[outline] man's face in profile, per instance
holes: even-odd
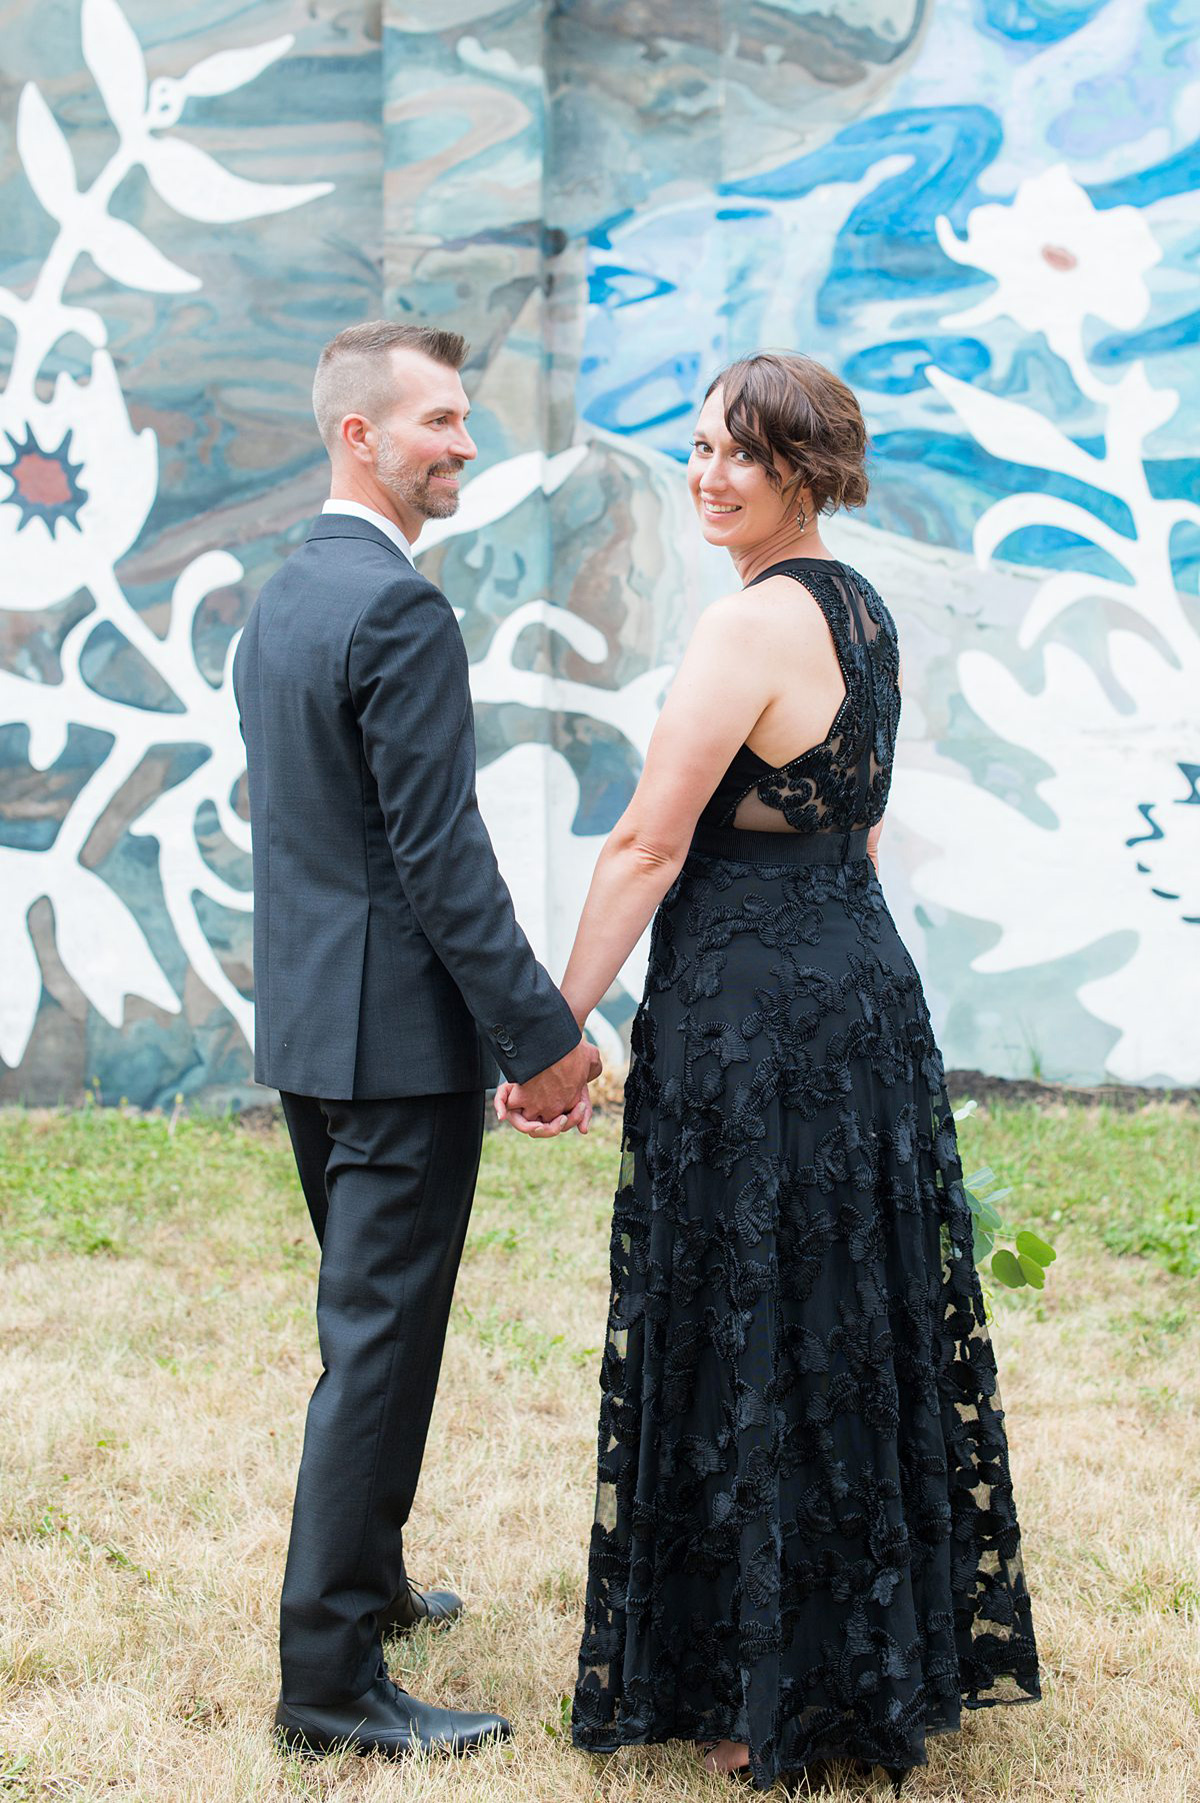
[[[407,508],[424,518],[446,518],[456,511],[459,499],[459,475],[465,463],[476,456],[476,448],[465,426],[470,406],[459,373],[409,348],[392,350],[390,359],[395,379],[395,401],[378,425],[375,477],[399,507]]]

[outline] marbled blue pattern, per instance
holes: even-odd
[[[182,218],[138,175],[120,186],[111,209],[202,283],[192,294],[138,292],[80,263],[67,298],[102,315],[132,424],[158,434],[154,504],[118,575],[133,609],[161,637],[180,570],[206,551],[234,552],[244,571],[200,602],[192,638],[197,670],[219,685],[229,643],[258,584],[297,541],[323,496],[324,462],[307,406],[319,346],[343,325],[387,311],[466,331],[481,469],[583,449],[560,486],[526,488],[482,528],[441,539],[422,562],[456,602],[476,674],[481,776],[542,747],[549,785],[567,785],[570,845],[540,845],[536,875],[558,964],[576,882],[637,782],[645,733],[637,683],[676,661],[696,611],[732,580],[698,545],[682,488],[691,418],[720,363],[764,343],[802,349],[838,370],[859,391],[873,439],[872,494],[864,515],[829,536],[884,592],[901,625],[909,695],[899,769],[950,772],[1084,864],[1120,857],[1148,807],[1173,858],[1194,815],[1177,783],[1200,762],[1200,744],[1165,743],[1104,827],[1075,828],[1045,787],[1077,755],[1041,730],[1000,732],[971,657],[987,654],[993,700],[1006,675],[1035,697],[1046,680],[1048,648],[1069,650],[1121,722],[1139,718],[1113,634],[1124,627],[1189,669],[1190,644],[1149,605],[1121,558],[1138,533],[1134,496],[1096,476],[1044,467],[1037,433],[1027,455],[987,448],[937,386],[940,375],[1039,415],[1094,459],[1104,454],[1105,402],[1084,391],[1046,337],[1004,315],[960,321],[995,293],[992,275],[946,252],[945,221],[961,246],[984,208],[1014,206],[1029,182],[1062,163],[1094,207],[1097,234],[1132,209],[1162,252],[1136,325],[1088,317],[1082,342],[1098,382],[1134,376],[1180,402],[1146,437],[1143,480],[1158,503],[1196,500],[1200,318],[1191,290],[1200,246],[1197,31],[1190,0],[763,0],[758,4],[443,1],[265,0],[251,8],[122,0],[153,76],[176,76],[205,56],[293,33],[292,47],[245,87],[186,106],[179,133],[251,181],[334,185],[304,206],[232,225]],[[1001,968],[988,949],[1016,932],[1015,900],[969,912],[951,874],[930,894],[923,837],[897,810],[889,887],[927,984],[949,1061],[1001,1071],[1197,1080],[1200,1046],[1154,1032],[1127,995],[1160,907],[1200,915],[1195,859],[1090,937],[1057,932]],[[0,1078],[0,1096],[51,1099],[90,1087],[153,1105],[182,1091],[241,1102],[251,1095],[249,1051],[231,1009],[250,989],[248,916],[207,896],[196,918],[228,985],[222,1002],[184,951],[164,900],[158,841],[135,831],[146,807],[188,780],[205,754],[169,734],[114,793],[79,857],[130,909],[181,1006],[176,1014],[133,995],[116,1026],[57,955],[52,907],[35,898],[27,918],[44,986],[30,1038]],[[76,721],[48,768],[31,762],[39,703],[91,602],[86,586],[41,608],[0,594],[0,669],[27,686],[0,726],[0,848],[47,855],[111,749],[111,735]],[[36,82],[88,181],[111,153],[113,132],[82,55],[75,0],[51,9],[11,8],[0,17],[0,65]],[[9,132],[0,159],[3,285],[27,297],[54,238]],[[78,664],[90,691],[169,717],[181,704],[112,622],[96,624]],[[1040,643],[1021,630],[1042,581],[1057,572],[1102,586],[1067,610]],[[1029,518],[975,569],[979,522],[998,501],[1043,496],[1053,517]],[[243,887],[246,856],[201,808],[194,841],[215,880]],[[1181,515],[1168,540],[1194,633],[1200,518]],[[48,354],[40,381],[88,375],[91,347],[69,333]],[[604,1005],[613,1034],[627,1030],[630,984]],[[493,823],[508,857],[531,859],[502,810]],[[498,634],[524,608],[529,622],[498,662]]]

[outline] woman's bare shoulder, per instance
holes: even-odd
[[[731,592],[710,603],[699,617],[690,644],[697,659],[721,661],[727,668],[778,670],[781,658],[785,667],[794,667],[795,659],[823,653],[828,644],[829,630],[819,605],[807,590],[784,575]]]
[[[740,597],[746,604],[741,616],[743,628],[752,624],[774,645],[787,644],[801,647],[809,643],[821,645],[828,639],[828,630],[822,610],[815,596],[803,580],[780,572],[742,591]]]
[[[707,633],[718,636],[736,630],[737,621],[744,616],[744,607],[748,591],[739,589],[730,591],[708,603],[699,614],[694,631],[703,630]]]

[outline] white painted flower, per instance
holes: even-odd
[[[253,48],[223,51],[202,60],[180,78],[160,76],[150,83],[140,42],[116,0],[82,0],[81,23],[84,56],[116,128],[162,198],[183,216],[207,222],[233,222],[291,209],[331,192],[332,183],[276,184],[246,180],[233,174],[196,146],[183,140],[152,135],[179,124],[188,99],[224,95],[252,81],[291,48],[295,38],[290,33]],[[129,279],[119,267],[108,272],[121,281]],[[105,231],[117,223],[105,218]]]
[[[141,46],[118,0],[81,0],[82,50],[117,133],[118,144],[96,177],[81,187],[70,142],[35,83],[24,85],[17,110],[16,146],[30,189],[59,230],[29,297],[0,289],[0,313],[17,327],[12,368],[0,401],[0,607],[42,610],[85,588],[95,606],[68,631],[60,647],[61,677],[51,684],[0,671],[0,724],[25,724],[31,765],[45,770],[62,754],[72,723],[110,734],[112,749],[71,802],[52,847],[44,853],[0,847],[0,932],[8,954],[0,978],[0,1058],[14,1066],[24,1057],[40,1004],[42,979],[27,922],[29,908],[43,896],[52,902],[58,955],[89,1001],[114,1027],[123,1024],[125,994],[134,993],[175,1012],[181,1004],[130,910],[80,859],[95,824],[155,744],[201,744],[210,755],[185,781],[162,793],[132,822],[131,831],[159,841],[159,872],[166,908],[189,964],[250,1038],[252,1007],[232,983],[200,926],[200,897],[246,914],[252,895],[225,882],[203,857],[195,835],[199,808],[211,802],[228,841],[248,851],[249,831],[233,810],[231,795],[245,765],[231,683],[232,645],[220,684],[210,684],[197,666],[193,636],[196,611],[206,595],[241,578],[241,565],[226,552],[210,551],[194,559],[176,581],[168,632],[160,638],[129,603],[114,570],[139,538],[157,493],[158,447],[154,431],[132,428],[99,312],[67,304],[63,294],[77,259],[85,253],[104,277],[131,287],[167,294],[196,291],[200,279],[167,259],[143,232],[109,210],[114,193],[139,164],[163,200],[188,219],[227,224],[297,207],[331,191],[332,183],[281,184],[250,181],[225,169],[199,147],[168,133],[191,101],[226,94],[254,79],[292,46],[290,34],[253,48],[219,51],[177,77],[149,78]],[[92,690],[80,662],[84,645],[101,620],[114,625],[174,694],[172,709],[162,712]],[[49,402],[37,395],[37,381],[49,352],[70,331],[83,336],[94,352],[88,381],[60,374]]]
[[[945,773],[897,768],[889,806],[897,818],[924,837],[935,821],[940,849],[913,872],[913,887],[923,899],[1000,926],[1000,938],[973,961],[975,970],[996,973],[1049,964],[1111,935],[1135,936],[1132,952],[1119,969],[1079,988],[1081,1004],[1119,1032],[1107,1068],[1122,1081],[1200,1083],[1200,999],[1194,974],[1200,966],[1200,809],[1190,771],[1200,764],[1195,698],[1200,680],[1200,658],[1174,669],[1140,635],[1121,631],[1110,634],[1111,664],[1134,707],[1119,712],[1087,663],[1073,651],[1053,643],[1045,651],[1045,686],[1034,695],[1023,688],[998,659],[977,652],[958,660],[963,696],[996,737],[1034,750],[1054,771],[1037,788],[1055,819],[1043,826],[982,788]]]
[[[110,568],[129,551],[141,532],[156,495],[158,470],[157,439],[152,429],[133,430],[112,360],[106,350],[95,351],[89,383],[81,385],[65,372],[59,375],[50,402],[6,391],[0,397],[0,565],[4,572],[3,606],[12,609],[44,609],[88,586],[97,566]]]
[[[1126,574],[1125,582],[1066,567],[1047,574],[1017,630],[1020,645],[1036,644],[1068,608],[1104,602],[1143,621],[1145,632],[1109,631],[1106,661],[1130,706],[1114,704],[1096,673],[1078,653],[1052,641],[1045,649],[1045,683],[1032,694],[996,658],[969,652],[956,665],[964,698],[997,739],[1034,752],[1053,772],[1037,786],[1055,819],[1042,825],[987,791],[941,772],[898,769],[891,802],[896,814],[939,851],[917,864],[912,883],[919,896],[1000,927],[999,939],[973,962],[977,970],[997,973],[1049,965],[1106,939],[1125,953],[1118,969],[1079,987],[1079,1002],[1118,1033],[1106,1064],[1114,1077],[1135,1082],[1200,1081],[1200,995],[1192,978],[1200,948],[1200,747],[1195,700],[1200,681],[1200,645],[1177,597],[1169,550],[1173,528],[1200,515],[1190,503],[1152,495],[1145,476],[1145,440],[1176,412],[1177,393],[1151,387],[1139,362],[1112,384],[1096,377],[1083,352],[1082,328],[1088,314],[1126,331],[1142,322],[1151,304],[1144,277],[1161,256],[1143,216],[1130,206],[1098,211],[1062,166],[1023,183],[1012,205],[975,208],[963,241],[939,218],[938,237],[949,256],[993,274],[999,286],[981,305],[946,322],[968,327],[1005,314],[1028,331],[1041,331],[1104,418],[1103,453],[1087,452],[1035,409],[931,370],[929,380],[987,452],[1010,463],[1059,473],[1123,501],[1134,530],[1118,532],[1085,504],[1031,488],[1004,496],[976,521],[976,560],[985,565],[1011,534],[1030,526],[1055,527],[1100,547]]]
[[[970,328],[1005,314],[1029,332],[1043,331],[1054,349],[1076,346],[1085,315],[1097,317],[1120,329],[1131,330],[1145,318],[1151,299],[1143,276],[1162,259],[1160,249],[1140,211],[1129,205],[1099,210],[1062,164],[1022,181],[1010,205],[986,204],[968,214],[966,239],[959,239],[945,215],[936,219],[937,236],[943,251],[957,263],[981,269],[996,279],[997,287],[984,301],[942,322]]]

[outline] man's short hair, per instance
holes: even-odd
[[[341,422],[348,414],[360,414],[374,423],[385,413],[395,393],[390,363],[390,351],[400,348],[412,349],[456,371],[462,368],[470,348],[459,333],[415,324],[382,320],[362,323],[345,329],[326,344],[320,356],[314,380],[312,400],[313,410],[323,443],[331,455],[339,442]]]

